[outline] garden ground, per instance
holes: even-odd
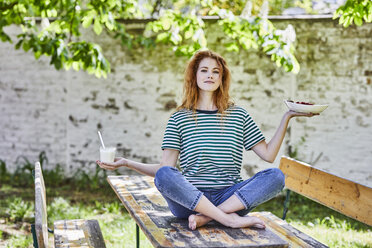
[[[135,223],[120,202],[108,184],[98,189],[77,190],[68,185],[55,189],[47,189],[48,203],[48,216],[49,226],[52,227],[53,221],[60,219],[76,219],[81,218],[98,220],[100,224],[107,247],[122,247],[125,240],[125,247],[135,247]],[[368,226],[344,216],[294,193],[291,196],[290,208],[287,214],[287,221],[297,228],[331,247],[372,247],[372,230]],[[32,236],[30,232],[30,226],[33,222],[34,200],[34,189],[30,187],[18,187],[2,185],[0,192],[0,247],[32,247]],[[269,211],[278,216],[282,216],[283,204],[285,197],[284,192],[279,196],[256,208],[255,211]],[[141,247],[152,247],[142,232],[141,234]],[[52,234],[49,238],[52,242]]]
[[[125,209],[106,180],[107,174],[97,166],[96,170],[93,175],[80,171],[74,174],[74,178],[66,178],[61,166],[57,165],[53,170],[43,170],[46,188],[48,212],[48,226],[52,229],[54,220],[67,219],[98,219],[107,247],[124,247],[135,247],[135,223]],[[9,173],[5,162],[0,159],[0,247],[32,247],[33,242],[30,230],[31,225],[34,221],[34,184],[32,174],[33,164],[25,158],[21,158],[14,173]],[[286,220],[293,226],[311,236],[330,247],[341,247],[372,248],[372,227],[349,218],[302,196],[292,192],[289,209]],[[277,197],[257,207],[254,211],[270,211],[278,217],[282,216],[285,191],[281,192]],[[153,247],[143,233],[141,233],[141,247]],[[46,154],[41,152],[38,159],[42,165],[47,162]],[[53,244],[53,237],[51,233],[49,242]]]

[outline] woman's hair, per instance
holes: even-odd
[[[215,59],[220,69],[222,79],[221,84],[214,92],[213,100],[218,109],[218,113],[222,113],[229,107],[234,104],[230,100],[229,92],[230,82],[230,71],[227,66],[226,62],[224,58],[218,54],[212,51],[207,50],[203,50],[195,53],[189,62],[185,70],[183,100],[181,105],[176,110],[185,109],[192,110],[194,113],[196,110],[197,104],[199,97],[199,90],[196,77],[197,72],[200,62],[205,58],[210,58]]]

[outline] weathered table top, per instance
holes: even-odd
[[[321,244],[290,226],[285,222],[268,212],[261,212],[249,213],[263,219],[267,225],[266,229],[246,228],[235,229],[227,227],[213,221],[208,224],[193,231],[189,229],[187,220],[179,219],[173,216],[169,209],[165,200],[157,190],[154,185],[152,177],[140,176],[109,176],[108,181],[127,210],[150,241],[156,247],[289,247],[310,247]]]

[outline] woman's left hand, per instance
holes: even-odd
[[[307,113],[297,112],[290,110],[287,113],[286,111],[286,115],[290,118],[295,117],[312,117],[320,114],[316,113]]]

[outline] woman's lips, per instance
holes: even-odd
[[[206,81],[203,83],[212,84],[215,82],[211,81]]]

